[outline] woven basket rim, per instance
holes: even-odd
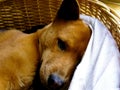
[[[120,16],[116,13],[114,9],[109,7],[108,5],[98,0],[87,0],[94,3],[95,3],[95,4],[100,6],[106,10],[106,12],[107,12],[114,18],[115,18],[118,23],[120,23]]]

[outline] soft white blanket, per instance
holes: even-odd
[[[82,61],[77,67],[73,76],[73,78],[70,85],[69,90],[120,90],[120,53],[117,46],[115,41],[110,33],[106,27],[98,20],[94,18],[88,16],[82,15],[80,15],[80,18],[84,20],[90,27],[92,31],[92,35],[89,42],[88,46],[84,55]]]

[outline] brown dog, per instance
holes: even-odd
[[[40,79],[42,84],[48,89],[53,90],[59,90],[57,89],[63,90],[67,90],[67,88],[74,72],[76,65],[80,62],[83,55],[87,46],[88,42],[90,38],[91,32],[89,28],[83,21],[79,19],[79,8],[76,1],[74,0],[64,0],[58,12],[56,17],[52,23],[43,28],[43,29],[31,34],[26,34],[16,30],[11,30],[4,32],[0,33],[0,90],[28,90],[33,81],[37,67],[40,61],[42,63],[39,72]]]

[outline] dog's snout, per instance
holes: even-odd
[[[58,75],[52,74],[51,74],[48,79],[48,84],[50,88],[54,89],[58,89],[63,86],[64,82]]]

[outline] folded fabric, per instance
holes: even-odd
[[[89,16],[84,15],[80,15],[80,18],[84,20],[90,27],[92,31],[92,34],[86,50],[81,62],[80,63],[77,67],[74,73],[72,80],[70,84],[69,90],[120,90],[120,53],[119,51],[116,43],[108,29],[98,20]]]

